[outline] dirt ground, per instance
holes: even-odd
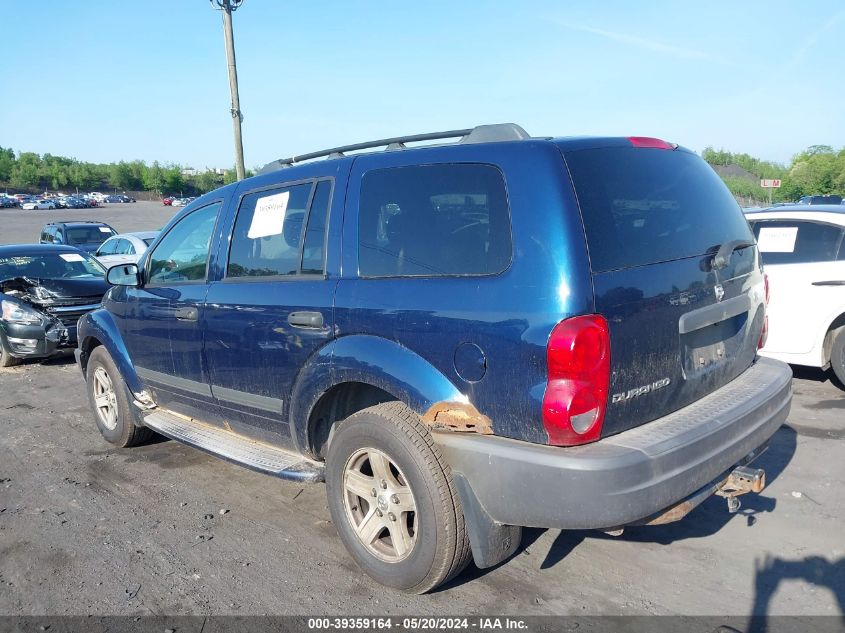
[[[431,596],[408,596],[387,590],[365,577],[346,553],[330,521],[322,485],[304,486],[260,475],[168,440],[119,451],[100,438],[87,404],[81,374],[69,356],[0,370],[0,615],[346,614],[575,614],[674,614],[695,615],[804,614],[836,615],[845,613],[845,394],[821,372],[802,371],[794,382],[793,412],[758,463],[767,470],[769,485],[759,496],[745,496],[739,514],[730,516],[722,499],[712,498],[681,522],[667,526],[631,528],[618,538],[595,533],[528,529],[516,556],[490,571],[472,568]],[[159,228],[173,211],[150,202],[81,212],[0,210],[0,244],[33,240],[47,218],[103,218],[121,231]]]

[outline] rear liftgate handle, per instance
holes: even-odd
[[[195,307],[182,307],[175,310],[175,319],[182,321],[198,321],[198,309]]]
[[[321,329],[324,323],[323,316],[320,312],[311,312],[305,311],[303,312],[291,312],[288,317],[288,323],[293,327],[317,329]]]

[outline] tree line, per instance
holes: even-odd
[[[201,194],[236,180],[235,169],[228,169],[223,174],[207,171],[193,175],[185,175],[183,166],[155,161],[151,165],[139,160],[102,164],[80,161],[73,158],[28,152],[15,153],[12,149],[0,147],[0,189],[27,192],[76,190],[83,191],[101,190],[146,191],[158,194]],[[722,166],[737,165],[753,175],[757,179],[765,178],[782,179],[782,186],[772,192],[774,201],[796,201],[803,195],[832,194],[845,195],[845,148],[838,151],[827,145],[814,145],[793,157],[789,165],[758,159],[746,153],[734,153],[710,147],[704,149],[702,156],[709,164]],[[760,201],[767,199],[768,193],[759,186],[759,182],[739,176],[723,176],[723,180],[736,197]]]
[[[138,160],[102,164],[80,161],[73,158],[29,152],[16,153],[10,148],[0,147],[0,190],[17,192],[70,191],[90,192],[95,190],[146,191],[159,195],[170,194],[201,194],[236,180],[235,169],[228,169],[222,175],[210,170],[194,175],[184,175],[186,168],[180,165],[155,161],[151,164]]]
[[[845,148],[836,151],[830,145],[815,145],[795,155],[788,166],[773,162],[760,160],[745,153],[734,153],[706,147],[701,156],[710,164],[723,166],[736,165],[751,173],[758,179],[781,179],[781,188],[773,190],[773,201],[797,201],[801,196],[832,194],[845,196]],[[768,192],[761,188],[758,182],[738,176],[723,176],[723,180],[735,196],[761,201],[768,198]]]

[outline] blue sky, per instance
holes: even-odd
[[[845,145],[845,5],[841,0],[672,2],[455,1],[403,2],[246,0],[234,16],[247,167],[283,156],[381,137],[467,127],[480,123],[514,121],[535,135],[649,135],[674,141],[698,151],[710,145],[782,162],[811,144]],[[3,3],[4,55],[0,78],[6,88],[0,102],[0,146],[101,162],[134,159],[171,161],[200,168],[233,164],[228,90],[221,18],[206,0],[130,1],[7,0]]]

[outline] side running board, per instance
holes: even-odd
[[[186,417],[157,408],[143,418],[144,425],[169,438],[253,470],[285,479],[306,482],[318,482],[324,480],[324,467],[322,463],[309,460],[298,454]]]

